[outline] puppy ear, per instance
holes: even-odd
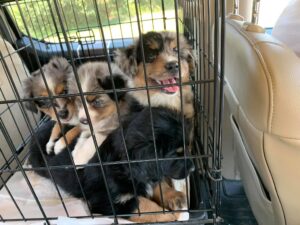
[[[114,82],[115,88],[118,89],[125,88],[126,86],[127,81],[124,77],[124,75],[114,74],[113,73],[112,78]],[[101,85],[104,90],[113,90],[113,84],[110,76],[108,76],[103,80],[98,79],[99,84]],[[118,101],[119,100],[124,97],[124,95],[127,93],[123,91],[121,92],[116,91],[117,97]],[[114,92],[110,93],[108,93],[109,97],[113,100],[115,100]]]
[[[189,51],[187,61],[189,65],[189,70],[190,74],[193,74],[195,70],[195,64],[196,60],[195,57],[196,57],[194,53],[193,52],[192,48],[190,48]]]
[[[132,45],[124,49],[118,49],[115,51],[115,55],[114,60],[115,62],[122,71],[131,78],[136,74],[137,67],[136,54],[136,46],[134,45]]]
[[[63,75],[68,75],[73,74],[73,70],[72,67],[66,59],[62,57],[58,57],[56,56],[50,59],[49,63],[48,63],[43,66],[43,69],[47,72],[52,74]]]
[[[32,98],[33,96],[33,83],[31,78],[30,77],[23,81],[23,98]],[[32,101],[26,101],[24,104],[26,108],[27,109],[37,114],[38,110],[35,103]]]
[[[180,35],[180,54],[187,62],[189,66],[189,74],[192,75],[194,73],[197,60],[193,50],[192,45],[191,45],[186,37],[182,35]]]

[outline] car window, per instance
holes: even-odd
[[[263,27],[267,27],[272,28],[275,24],[278,18],[286,6],[289,2],[288,0],[275,0],[277,1],[269,0],[262,0],[261,2],[260,0],[260,5],[258,19],[258,24]],[[272,8],[272,10],[269,9]]]
[[[26,0],[19,2],[19,6],[15,3],[7,3],[6,7],[11,16],[21,33],[28,36],[29,32],[32,38],[52,43],[65,42],[60,23],[57,14],[60,13],[63,19],[63,26],[67,33],[69,41],[87,42],[91,42],[102,39],[99,26],[98,14],[103,27],[103,31],[105,39],[115,39],[136,37],[139,34],[138,29],[135,0],[98,0],[95,8],[93,0],[59,0],[55,6],[54,1],[45,0],[43,1]],[[141,20],[140,25],[143,33],[152,30],[176,30],[175,13],[174,0],[140,0],[137,8]],[[178,11],[181,18],[182,12],[180,7]],[[180,24],[180,31],[183,29]],[[21,15],[19,8],[23,12]],[[97,14],[96,8],[99,10]]]

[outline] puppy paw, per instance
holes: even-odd
[[[168,191],[164,193],[163,199],[164,203],[164,207],[171,210],[179,210],[183,209],[187,207],[187,201],[186,196],[184,193],[177,191],[171,190],[173,191]]]
[[[175,215],[177,216],[177,221],[188,221],[190,216],[189,217],[189,212],[181,212]],[[188,210],[185,208],[181,209],[184,210]]]
[[[75,165],[77,166],[79,165],[83,165],[87,163],[88,161],[85,157],[82,151],[79,151],[81,150],[75,148],[73,152],[72,153],[73,160]],[[83,167],[76,167],[76,169],[80,169]]]
[[[53,148],[55,144],[55,142],[51,141],[49,141],[46,145],[46,151],[48,155],[52,153],[53,152]]]
[[[96,152],[96,150],[93,144],[93,142],[92,138],[85,140],[84,144],[76,144],[74,151],[72,153],[73,158],[75,166],[76,165],[82,165],[87,164]],[[79,168],[78,166],[77,168]]]
[[[65,147],[66,149],[66,145],[65,142],[63,138],[60,138],[59,140],[55,142],[54,149],[54,151],[55,155],[59,154]]]
[[[75,165],[79,165],[80,157],[79,159],[78,149],[75,148],[72,152],[72,154],[73,160]]]

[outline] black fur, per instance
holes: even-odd
[[[188,175],[188,171],[193,168],[193,162],[189,159],[186,160],[187,172],[185,169],[185,163],[183,157],[183,153],[177,153],[177,149],[183,147],[184,138],[188,145],[188,137],[183,137],[181,116],[177,113],[163,108],[152,108],[152,115],[157,157],[162,159],[178,157],[182,157],[182,160],[176,159],[163,161],[159,160],[157,165],[155,159],[155,153],[154,142],[151,125],[149,108],[145,108],[131,113],[122,123],[126,145],[128,152],[128,159],[124,146],[120,128],[112,132],[99,148],[99,154],[104,165],[103,169],[105,173],[108,187],[116,213],[121,214],[133,213],[138,208],[138,203],[135,198],[130,198],[123,202],[119,202],[121,196],[130,194],[134,196],[133,181],[138,196],[143,196],[147,197],[147,186],[152,187],[167,177],[177,179],[183,179]],[[108,215],[113,214],[100,165],[96,166],[89,166],[79,170],[79,175],[88,203],[91,207],[93,212]],[[75,178],[74,168],[62,168],[60,169],[53,169],[52,173],[56,182],[61,187],[75,197],[82,197],[79,186]],[[63,151],[59,154],[54,156],[45,156],[49,165],[70,165],[71,161],[67,151]],[[33,143],[29,160],[33,167],[44,167],[41,155],[37,149],[37,146]],[[131,174],[129,166],[125,161],[130,160],[147,160],[149,161],[131,163]],[[98,163],[98,157],[96,153],[89,163]],[[38,173],[45,177],[50,177],[47,172],[39,170]],[[185,126],[186,130],[189,130],[189,125],[186,121]],[[110,165],[104,163],[123,162]],[[43,136],[42,132],[48,129],[44,129],[38,133]],[[187,147],[186,155],[190,154]],[[40,144],[46,144],[46,141]]]
[[[125,88],[126,84],[126,81],[124,80],[124,76],[116,74],[113,74],[112,76],[115,87],[115,89],[118,89]],[[98,79],[98,81],[101,87],[106,90],[113,90],[113,85],[112,80],[110,76],[107,76],[104,80]],[[119,100],[125,96],[126,92],[124,91],[116,91],[117,99]],[[108,93],[109,97],[113,100],[115,100],[114,92],[110,93]]]
[[[46,167],[44,159],[46,160],[48,165],[53,166],[72,165],[72,162],[67,150],[63,150],[62,152],[57,155],[52,154],[48,155],[46,152],[46,145],[49,140],[51,133],[52,129],[56,122],[51,120],[49,120],[40,127],[35,134],[35,138],[33,138],[30,145],[30,150],[31,152],[27,162],[34,168],[42,167]],[[67,169],[61,174],[61,169],[51,169],[51,173],[54,178],[56,183],[63,187],[64,190],[70,193],[75,196],[80,197],[80,191],[78,182],[76,186],[76,176],[75,172],[73,168]],[[51,178],[49,173],[46,169],[35,171],[40,175],[47,178]],[[75,140],[68,146],[70,150],[73,150],[76,143],[77,139],[73,139]],[[62,128],[66,129],[62,132],[66,132],[73,127],[71,126],[65,126]],[[67,184],[75,183],[75,186],[64,185],[66,186],[60,185],[65,182]],[[80,170],[78,174],[82,174]],[[38,143],[35,141],[38,140]],[[40,153],[43,152],[43,154]]]
[[[147,33],[142,35],[140,39],[139,40],[137,48],[136,59],[138,64],[142,62],[143,58],[143,51],[144,53],[145,61],[146,63],[150,63],[152,62],[154,58],[152,57],[156,56],[155,57],[164,50],[164,42],[163,38],[161,34],[156,32],[149,32]],[[154,42],[156,47],[157,48],[152,48],[150,47]],[[142,47],[142,41],[143,43],[143,50]]]

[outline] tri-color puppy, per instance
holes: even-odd
[[[27,101],[25,103],[26,108],[35,113],[41,111],[55,121],[59,120],[62,126],[68,125],[75,126],[74,128],[65,133],[65,137],[62,137],[62,132],[60,124],[56,122],[46,147],[47,154],[53,153],[57,154],[66,147],[66,144],[70,144],[75,137],[79,135],[80,129],[77,125],[79,124],[77,113],[77,108],[73,97],[60,97],[58,96],[68,94],[68,88],[67,79],[74,79],[73,69],[66,59],[61,57],[54,57],[46,64],[42,68],[42,72],[38,70],[32,73],[23,83],[23,93],[25,98],[45,97],[46,98]],[[45,79],[51,95],[55,97],[52,101],[43,78],[42,73],[43,72]],[[57,115],[55,112],[54,107],[56,109]]]
[[[155,189],[159,183],[164,183],[165,179],[184,179],[195,169],[192,160],[188,158],[184,159],[184,155],[189,156],[189,151],[184,152],[184,140],[186,144],[188,139],[187,132],[183,132],[181,116],[172,110],[159,107],[152,107],[152,113],[153,123],[149,120],[150,114],[149,108],[145,108],[140,111],[133,112],[122,121],[122,127],[115,130],[106,138],[99,148],[98,153],[94,155],[90,161],[90,165],[80,170],[77,170],[78,176],[76,174],[74,168],[68,167],[57,167],[51,169],[52,176],[57,184],[71,195],[75,197],[83,198],[84,196],[93,213],[108,215],[117,214],[135,222],[164,222],[181,220],[183,214],[179,212],[171,212],[168,210],[173,210],[182,209],[175,200],[179,200],[175,195],[173,199],[170,198],[168,206],[163,214],[163,208],[154,201],[152,201]],[[45,155],[49,167],[54,166],[71,165],[71,161],[67,151],[62,151],[60,154],[52,156]],[[29,161],[32,167],[45,167],[44,161],[34,141],[31,145],[31,153]],[[47,136],[48,128],[51,124],[47,123],[40,128],[37,135],[40,142]],[[36,172],[41,175],[48,178],[50,177],[47,170],[37,170]],[[185,129],[189,130],[189,122],[185,121]],[[100,168],[98,154],[104,166]],[[81,184],[81,188],[76,178],[79,177]],[[126,149],[123,142],[123,134],[126,145]],[[136,213],[131,216],[127,214]],[[152,134],[152,125],[154,129]],[[153,146],[156,142],[156,148]],[[157,162],[156,155],[159,159]],[[137,214],[141,211],[141,215]]]
[[[117,104],[118,104],[120,116],[127,112],[127,105],[123,98],[126,92],[120,92],[116,93],[112,92],[105,94],[104,91],[109,89],[112,90],[113,88],[112,78],[116,89],[123,88],[127,85],[127,78],[119,68],[114,63],[110,64],[112,76],[110,74],[108,63],[104,62],[89,62],[80,66],[77,71],[82,90],[84,94],[83,98],[86,104],[91,123],[90,125],[80,96],[76,96],[76,103],[81,130],[82,130],[80,136],[72,153],[73,158],[75,165],[82,165],[87,163],[92,157],[96,151],[94,140],[91,134],[91,130],[93,130],[97,144],[97,146],[100,146],[110,132],[118,127],[119,123],[117,109]],[[70,93],[74,94],[79,93],[77,82],[71,78],[68,83]],[[118,101],[116,105],[115,96]]]
[[[177,44],[177,35],[173,32],[148,32],[140,37],[135,44],[125,49],[116,51],[115,62],[125,73],[132,77],[132,81],[128,86],[135,88],[146,87],[146,83],[150,87],[149,92],[150,102],[152,107],[164,107],[178,111],[181,111],[181,102],[179,82],[179,78],[181,75],[181,83],[185,83],[190,81],[190,76],[194,69],[194,58],[191,46],[187,42],[185,38],[181,35],[179,37],[179,47]],[[193,93],[190,85],[183,85],[182,88],[183,112],[186,118],[193,118],[194,113],[193,102]],[[147,90],[146,89],[129,93],[143,106],[149,106],[147,94]],[[180,75],[179,72],[179,66],[178,53],[180,58]],[[145,60],[145,67],[143,63],[143,55]]]
[[[178,113],[181,112],[181,99],[182,101],[182,112],[185,118],[192,124],[194,114],[192,85],[187,84],[182,86],[182,91],[180,95],[179,78],[181,76],[181,84],[189,82],[194,69],[194,56],[191,47],[183,36],[179,34],[179,39],[177,42],[177,35],[173,32],[148,32],[140,37],[134,44],[125,49],[116,51],[115,61],[124,72],[133,78],[130,86],[134,88],[149,86],[149,95],[151,107],[161,107],[174,110]],[[161,185],[154,188],[154,192],[153,199],[162,206],[174,209],[172,205],[183,206],[186,202],[187,197],[185,195],[186,189],[186,180],[179,181],[173,180],[171,185],[164,181]],[[147,92],[147,90],[142,90],[128,93],[137,100],[139,104],[145,107],[149,106]],[[190,148],[193,138],[193,126],[190,126],[188,143]],[[171,186],[180,186],[180,191],[176,192]],[[145,64],[142,61],[144,56]],[[161,200],[161,190],[163,196]]]

